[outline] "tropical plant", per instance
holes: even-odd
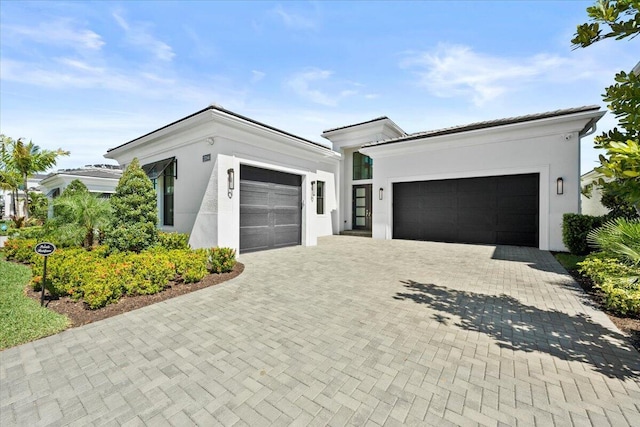
[[[158,219],[156,193],[150,180],[140,166],[138,161],[135,157],[130,165],[125,170],[117,185],[115,193],[110,199],[113,210],[113,222],[106,232],[105,243],[114,250],[139,252],[155,244],[157,240],[157,228]]]
[[[48,214],[48,198],[44,194],[37,192],[31,192],[29,200],[29,213],[31,216],[31,218],[36,220],[40,223],[44,223],[46,221]]]
[[[627,220],[623,218],[619,218],[607,222],[601,227],[591,231],[587,236],[588,242],[596,247],[606,255],[616,258],[636,266],[640,264],[640,221],[636,220]]]
[[[25,216],[28,220],[29,215],[28,202],[30,196],[28,186],[28,178],[36,173],[43,172],[56,165],[58,157],[70,155],[68,151],[64,151],[60,149],[54,151],[50,150],[43,150],[31,141],[27,144],[21,137],[16,140],[1,134],[2,144],[2,159],[7,171],[14,175],[19,174],[25,194]]]
[[[615,185],[607,185],[608,191],[623,198],[640,211],[640,145],[639,141],[640,123],[640,76],[636,73],[621,71],[615,75],[615,84],[607,88],[603,98],[618,120],[621,129],[616,128],[595,138],[595,146],[606,151],[606,155],[599,155],[601,165],[596,170],[608,178],[615,179]],[[591,22],[578,26],[574,37],[571,41],[576,48],[589,46],[594,43],[610,38],[617,40],[636,37],[640,32],[640,0],[600,0],[586,9]],[[605,180],[601,178],[595,183],[599,186],[605,185]]]
[[[58,232],[63,236],[82,236],[81,241],[84,247],[88,249],[93,247],[96,235],[99,230],[104,228],[108,225],[111,218],[111,206],[108,199],[100,198],[88,192],[79,191],[63,197],[59,197],[54,200],[54,205],[56,212],[60,214],[53,219],[58,226]]]

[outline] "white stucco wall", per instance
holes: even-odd
[[[392,239],[392,217],[393,183],[416,181],[536,173],[540,173],[539,232],[539,248],[551,250],[566,250],[562,241],[562,217],[564,213],[579,212],[580,193],[579,166],[579,131],[583,129],[587,120],[571,120],[565,119],[495,128],[363,148],[359,151],[374,158],[373,191],[376,195],[380,187],[384,189],[383,201],[373,196],[373,238]],[[564,181],[564,194],[556,195],[556,180],[560,176]]]

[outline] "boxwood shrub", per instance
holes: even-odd
[[[215,273],[219,273],[230,272],[234,267],[236,263],[236,259],[235,258],[236,254],[234,249],[221,247],[218,247],[208,249],[208,258],[210,264],[210,268],[211,272]]]
[[[163,290],[171,280],[181,280],[185,283],[193,283],[202,280],[210,270],[217,273],[231,271],[235,264],[235,251],[229,248],[196,249],[177,249],[167,250],[160,246],[139,253],[129,252],[119,252],[111,253],[108,247],[100,246],[91,251],[80,248],[58,248],[47,260],[47,283],[43,284],[43,272],[44,258],[33,251],[38,240],[17,238],[8,240],[5,245],[5,254],[8,259],[30,264],[33,271],[32,285],[34,290],[41,290],[43,285],[54,297],[67,296],[83,301],[93,310],[117,301],[124,295],[135,295],[154,294]]]
[[[618,258],[613,258],[603,253],[595,253],[588,256],[583,262],[579,263],[580,268],[580,272],[590,277],[596,286],[603,291],[605,307],[610,310],[619,314],[629,316],[640,317],[640,269],[621,262]]]
[[[594,216],[568,213],[563,215],[563,226],[562,228],[563,242],[567,248],[572,254],[579,255],[585,255],[589,253],[593,250],[589,245],[587,241],[587,236],[590,231],[599,227],[604,223],[606,217],[600,216]]]

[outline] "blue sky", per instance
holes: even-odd
[[[64,148],[72,153],[57,164],[63,169],[107,161],[101,156],[109,149],[214,103],[241,114],[322,143],[321,131],[386,115],[409,133],[480,121],[591,104],[603,105],[601,95],[619,69],[630,70],[640,59],[640,40],[603,42],[586,49],[572,50],[570,41],[577,25],[586,21],[588,1],[349,2],[133,2],[36,2],[0,1],[0,131],[8,136],[29,138],[45,149]],[[590,138],[583,141],[582,172],[596,165],[597,155]],[[599,131],[614,127],[615,119],[609,114],[599,122]]]

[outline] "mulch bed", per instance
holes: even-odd
[[[605,312],[612,321],[618,328],[629,336],[630,343],[640,352],[640,319],[629,317],[622,317],[606,309],[603,302],[604,300],[604,294],[597,288],[594,285],[590,278],[581,274],[576,270],[568,270],[571,275],[574,279],[590,297],[596,307]]]
[[[45,305],[50,309],[56,312],[67,316],[71,322],[71,328],[87,324],[131,311],[175,297],[222,283],[236,277],[244,271],[244,265],[237,262],[232,272],[208,275],[200,282],[189,284],[178,282],[172,282],[162,291],[153,295],[123,296],[117,303],[110,304],[102,308],[93,310],[89,309],[87,305],[81,301],[75,301],[69,297],[51,299],[45,294]],[[31,286],[27,286],[25,293],[29,297],[40,302],[41,293],[33,291]]]

